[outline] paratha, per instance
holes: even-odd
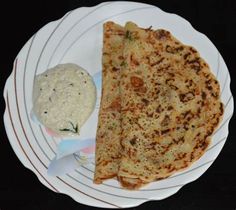
[[[123,187],[129,189],[137,189],[144,185],[153,181],[165,178],[180,170],[185,169],[202,156],[210,143],[211,136],[219,123],[224,110],[220,98],[220,85],[210,70],[209,66],[201,57],[195,48],[183,44],[171,35],[170,31],[162,30],[142,29],[129,21],[124,28],[112,22],[106,22],[104,26],[103,67],[102,97],[100,107],[96,143],[96,164],[94,182],[98,184],[107,178],[117,177]]]
[[[220,86],[214,75],[212,74],[208,65],[200,56],[196,49],[190,46],[185,45],[171,35],[170,31],[162,30],[142,29],[133,23],[128,22],[125,27],[125,37],[123,53],[124,58],[120,81],[121,117],[121,136],[120,140],[123,151],[119,165],[118,178],[123,187],[130,189],[137,189],[143,185],[153,181],[165,178],[177,171],[181,170],[189,166],[203,155],[210,143],[211,137],[220,120],[223,113],[223,105],[220,100]]]
[[[103,67],[102,72],[102,93],[99,114],[99,118],[97,131],[96,138],[96,165],[94,178],[94,182],[98,184],[103,182],[103,180],[114,177],[117,175],[120,158],[121,154],[120,153],[121,149],[120,142],[121,133],[120,116],[120,94],[119,90],[120,76],[120,71],[122,64],[123,58],[122,53],[123,55],[124,28],[119,25],[112,22],[107,22],[104,24],[103,35],[103,48],[102,63]]]

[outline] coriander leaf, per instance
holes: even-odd
[[[127,29],[125,36],[125,38],[130,40],[131,42],[133,40],[131,32],[128,30]]]
[[[61,131],[71,131],[71,130],[67,128],[62,128],[64,129],[58,129]]]
[[[74,125],[73,123],[69,121],[69,125],[70,124],[72,128],[68,128],[58,129],[61,131],[68,131],[74,133],[78,133],[78,124]]]
[[[126,67],[127,66],[127,62],[126,61],[122,61],[120,65],[121,66]]]

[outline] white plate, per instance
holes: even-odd
[[[4,117],[4,122],[9,140],[14,150],[18,157],[25,166],[34,172],[42,183],[50,189],[56,192],[64,193],[70,196],[78,202],[91,206],[112,208],[136,206],[144,202],[151,200],[161,200],[175,193],[184,185],[195,180],[203,174],[216,158],[220,152],[227,138],[228,132],[228,124],[233,112],[233,98],[230,89],[230,76],[224,61],[217,49],[206,36],[194,30],[190,23],[177,15],[164,12],[158,8],[150,5],[132,2],[106,2],[90,8],[86,7],[80,8],[69,12],[61,19],[48,24],[34,34],[21,50],[17,56],[14,63],[13,71],[6,83],[4,94],[6,102],[6,109]],[[223,120],[214,135],[210,146],[206,153],[196,162],[191,167],[164,180],[155,182],[150,184],[138,191],[129,191],[121,189],[117,181],[110,180],[103,184],[99,185],[93,184],[94,165],[92,164],[82,167],[72,173],[62,177],[51,177],[47,175],[47,167],[50,161],[55,156],[56,144],[53,138],[48,135],[44,128],[32,122],[30,118],[32,88],[35,75],[44,71],[48,68],[60,63],[70,62],[78,64],[87,69],[92,76],[101,71],[102,28],[103,22],[111,20],[124,25],[126,21],[132,21],[143,27],[163,28],[171,31],[171,33],[185,44],[194,46],[208,63],[219,81],[221,86],[221,97],[225,107],[225,111]]]

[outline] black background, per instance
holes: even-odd
[[[230,133],[227,141],[222,151],[217,159],[204,175],[196,181],[185,186],[176,194],[162,201],[153,201],[132,209],[148,209],[167,210],[171,209],[178,210],[213,209],[218,210],[236,210],[236,144],[235,117],[234,115],[230,123]],[[93,6],[102,1],[80,0],[66,1],[31,1],[27,2],[21,1],[16,2],[12,1],[7,2],[1,6],[1,69],[1,89],[3,90],[5,81],[11,72],[14,59],[21,48],[30,37],[39,29],[47,23],[61,17],[68,11],[75,8],[83,6]],[[85,206],[77,203],[68,196],[54,193],[42,185],[34,174],[23,166],[14,153],[7,139],[3,123],[1,120],[0,161],[0,210],[22,209],[27,210],[82,209],[92,209],[92,207]],[[235,97],[235,92],[236,50],[236,1],[232,0],[212,1],[191,1],[164,0],[160,1],[145,1],[146,3],[153,4],[168,12],[175,13],[190,21],[194,28],[208,36],[218,49],[222,55],[227,65],[230,72],[232,82],[231,89]],[[1,113],[4,112],[5,106],[3,98],[1,98]]]

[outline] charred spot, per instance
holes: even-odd
[[[151,173],[151,170],[149,169],[150,168],[145,165],[144,168],[146,171],[150,171]],[[150,177],[146,176],[144,177],[147,179]]]
[[[207,89],[211,91],[213,89],[212,86],[207,86]]]
[[[211,85],[212,81],[210,78],[209,80],[208,80],[205,82],[206,88],[210,91],[213,89]]]
[[[173,139],[173,141],[175,144],[184,143],[184,137],[181,137],[177,139]]]
[[[117,57],[121,60],[124,60],[124,57],[121,55]]]
[[[167,178],[168,176],[161,178],[157,178],[156,181],[162,180]],[[159,169],[160,169],[160,168],[159,167]]]
[[[166,79],[165,83],[170,86],[171,89],[176,90],[179,88],[177,87],[171,83],[175,81],[175,79],[171,78],[170,79]]]
[[[173,106],[168,106],[167,110],[169,111],[173,109]]]
[[[199,146],[201,148],[204,150],[207,148],[209,143],[205,141],[204,141],[200,143]]]
[[[160,104],[156,109],[157,114],[158,113],[161,113],[163,110]]]
[[[163,67],[157,68],[157,70],[155,71],[160,72],[167,71],[170,67],[169,63],[168,65],[167,65]]]
[[[157,143],[158,142],[154,142],[150,143],[150,146],[154,148]]]
[[[189,56],[190,55],[192,54],[188,52],[189,53],[184,54],[183,58],[184,58],[185,61]]]
[[[98,157],[97,160],[98,163],[101,159],[101,157]]]
[[[159,58],[161,59],[149,65],[154,66],[160,64],[164,59],[164,57],[161,57],[163,58]]]
[[[178,122],[180,121],[180,116],[176,116],[177,123]]]
[[[188,79],[186,83],[189,83],[185,86],[187,87],[188,87],[188,88],[193,86],[193,82],[194,83],[192,79],[189,80]]]
[[[106,33],[103,35],[107,38],[110,38],[110,34]]]
[[[182,152],[180,153],[179,153],[175,156],[178,156],[174,159],[176,160],[180,160],[185,158],[187,154],[188,153],[184,153]]]
[[[113,71],[115,72],[120,70],[120,68],[113,67],[112,70]]]
[[[169,130],[171,129],[166,129],[161,131],[161,135],[163,135],[171,131]]]
[[[173,165],[169,164],[165,166],[165,168],[170,169],[173,167],[171,166]]]
[[[217,121],[212,124],[215,126],[217,126],[220,120],[218,117],[216,120]]]
[[[223,103],[220,103],[220,114],[222,115],[224,111],[223,105],[224,107]]]
[[[150,103],[149,100],[148,100],[144,98],[141,99],[141,100],[146,106]]]
[[[201,148],[201,149],[205,150],[209,144],[208,140],[207,142],[206,139],[207,138],[205,135],[204,139],[201,139],[197,140],[197,142],[194,148],[195,149]]]
[[[195,156],[194,157],[194,152],[191,152],[190,159],[190,161],[194,160]]]
[[[137,138],[138,137],[134,137],[130,140],[130,144],[133,146],[136,144]]]
[[[170,122],[170,117],[167,115],[165,115],[165,116],[161,123],[161,126],[168,126],[168,125]]]
[[[173,85],[170,85],[170,88],[174,90],[177,90],[179,88]]]
[[[205,67],[209,66],[204,62],[202,63],[204,67]]]
[[[196,62],[192,64],[191,67],[191,68],[195,70],[197,74],[201,69],[201,66],[199,62]]]
[[[186,131],[189,130],[189,126],[188,122],[184,122],[183,127]]]
[[[190,113],[190,115],[187,115],[189,116],[185,119],[188,121],[189,121],[194,118],[194,114]]]
[[[174,48],[169,45],[167,45],[166,48],[166,52],[171,53],[175,53],[174,50]]]
[[[197,53],[197,51],[192,47],[190,47],[189,50],[193,53]]]
[[[153,117],[154,113],[153,112],[151,113],[147,113],[148,118],[149,117]]]
[[[207,132],[205,136],[205,138],[211,135],[212,135],[212,134],[214,130],[214,128],[212,126]]]
[[[155,35],[156,39],[161,40],[165,40],[169,38],[170,38],[170,32],[168,31],[166,31],[162,29],[158,30],[155,32]]]
[[[175,54],[183,50],[184,49],[183,46],[177,47],[172,47],[169,45],[167,45],[166,48],[166,52],[173,54]]]
[[[159,136],[160,134],[158,130],[154,130],[155,134]]]
[[[168,72],[168,75],[172,77],[175,77],[175,74],[174,73]]]
[[[184,103],[185,102],[187,102],[193,99],[195,95],[194,94],[193,92],[187,92],[189,93],[181,94],[179,95],[180,101]]]
[[[178,140],[178,142],[184,143],[185,140],[184,137],[180,137]]]
[[[210,74],[205,72],[204,73],[204,77],[208,79],[210,76]]]
[[[190,114],[192,114],[190,110],[187,111],[181,114],[182,118],[184,119]]]
[[[204,101],[206,98],[206,94],[203,90],[201,96]]]
[[[198,100],[197,102],[198,106],[201,102],[201,100]]]
[[[200,57],[196,58],[192,60],[187,62],[188,63],[190,64],[191,68],[195,70],[197,74],[201,69],[200,58],[198,58]]]
[[[212,92],[211,95],[216,98],[220,97],[218,96],[220,95],[216,92]]]

